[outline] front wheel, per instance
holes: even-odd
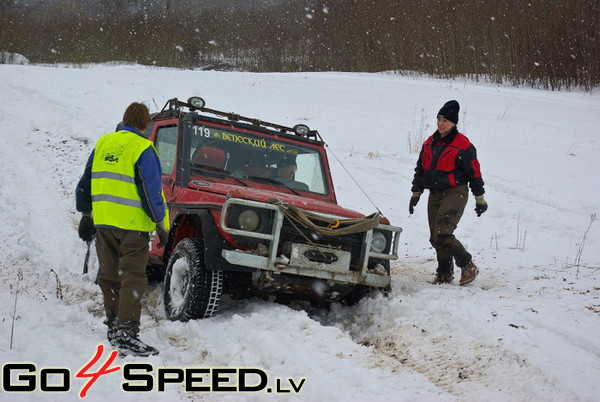
[[[204,246],[202,241],[198,239],[186,238],[179,242],[169,260],[166,270],[164,282],[164,301],[166,317],[173,321],[187,321],[191,319],[201,319],[213,316],[217,311],[223,288],[223,271],[211,271],[206,269],[204,261]]]
[[[353,289],[340,300],[343,305],[350,306],[356,305],[360,300],[367,296],[372,292],[373,292],[375,288],[363,285],[355,285],[357,286]]]

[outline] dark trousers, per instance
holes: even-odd
[[[435,249],[437,254],[438,268],[437,270],[438,274],[452,274],[453,268],[453,258],[459,268],[464,268],[471,260],[471,256],[453,234],[462,216],[468,200],[468,189],[466,185],[462,185],[442,191],[431,191],[428,200],[428,218],[430,230],[430,242]]]
[[[149,234],[146,232],[130,231],[113,228],[96,227],[97,237],[96,248],[101,272],[98,278],[98,283],[103,293],[105,312],[109,320],[118,319],[118,323],[132,322],[139,325],[141,313],[141,300],[147,288],[148,284],[146,269],[148,258],[148,252]]]

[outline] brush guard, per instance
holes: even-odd
[[[261,256],[248,251],[238,250],[222,250],[222,257],[231,264],[248,267],[271,272],[298,275],[335,281],[383,288],[389,286],[391,279],[387,272],[368,270],[369,259],[398,260],[399,236],[402,230],[400,227],[378,223],[376,227],[366,230],[360,254],[359,270],[355,271],[350,270],[350,252],[321,245],[297,243],[292,243],[289,259],[284,256],[278,258],[277,254],[279,247],[281,229],[286,215],[283,210],[286,206],[280,203],[266,203],[234,198],[230,198],[224,204],[221,211],[220,224],[224,232],[237,236],[244,236],[268,241],[268,248]],[[230,227],[226,224],[229,208],[235,204],[251,207],[267,209],[272,211],[274,218],[270,233],[259,233]],[[374,230],[391,232],[391,242],[388,253],[376,253],[371,250],[371,242]],[[344,218],[310,212],[326,219],[343,221]]]

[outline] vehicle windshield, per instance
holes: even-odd
[[[192,129],[190,163],[193,170],[203,169],[227,172],[236,178],[246,181],[252,181],[286,187],[293,190],[308,191],[320,194],[326,194],[327,190],[323,165],[322,157],[318,149],[279,139],[274,139],[242,131],[235,131],[217,126],[197,122]]]

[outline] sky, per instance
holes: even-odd
[[[33,391],[9,392],[3,377],[1,400],[65,400],[65,396],[93,400],[318,400],[440,400],[595,400],[600,390],[600,226],[595,215],[600,211],[600,138],[596,120],[600,113],[599,91],[559,92],[383,73],[253,73],[180,70],[129,65],[48,66],[0,65],[0,166],[4,174],[0,186],[0,361],[13,386],[32,385]],[[369,214],[379,209],[394,225],[402,227],[399,260],[392,262],[392,291],[387,297],[377,292],[351,308],[335,304],[329,309],[315,309],[301,304],[281,305],[268,300],[224,298],[215,317],[184,323],[166,320],[160,283],[151,286],[144,298],[140,338],[160,350],[158,357],[117,357],[111,360],[99,288],[93,283],[98,264],[93,249],[89,274],[81,274],[86,248],[76,234],[80,215],[75,209],[74,189],[98,137],[114,130],[129,102],[144,101],[156,112],[172,97],[185,98],[202,95],[208,106],[290,126],[300,122],[318,130],[326,143],[339,205]],[[443,104],[453,98],[461,104],[458,127],[476,146],[485,184],[488,212],[477,218],[472,196],[456,233],[480,267],[481,275],[469,286],[431,284],[436,267],[435,254],[429,243],[425,200],[420,201],[413,216],[408,213],[410,186],[420,145],[435,129],[435,116]],[[259,387],[264,375],[263,389],[239,394],[220,386]],[[116,370],[91,381],[84,376],[105,366]],[[211,377],[216,383],[194,381],[195,371]],[[176,375],[191,375],[190,391]],[[200,388],[211,383],[211,393]]]

